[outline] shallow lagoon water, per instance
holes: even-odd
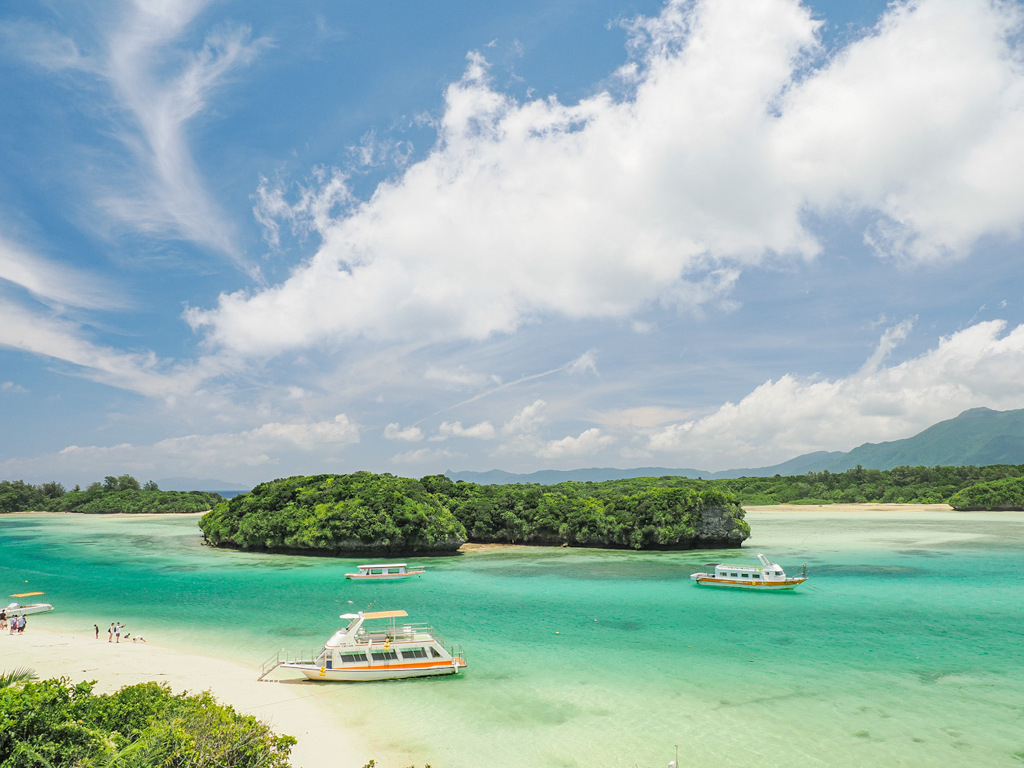
[[[658,553],[570,549],[500,549],[426,560],[427,577],[388,584],[352,583],[342,577],[358,560],[241,554],[202,547],[194,516],[141,518],[52,515],[0,517],[0,581],[10,593],[40,589],[59,610],[35,620],[41,626],[82,631],[118,620],[149,639],[257,665],[278,649],[315,649],[339,625],[337,614],[356,609],[406,608],[412,621],[429,621],[448,638],[465,646],[470,666],[464,676],[358,685],[314,685],[322,702],[367,736],[383,768],[429,763],[436,768],[665,766],[679,748],[680,766],[937,766],[1024,765],[1024,599],[1024,513],[861,513],[747,513],[755,534],[742,550]],[[794,593],[764,594],[694,587],[687,576],[710,561],[753,562],[761,550],[793,572],[806,562],[811,580]]]

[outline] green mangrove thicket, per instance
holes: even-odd
[[[300,551],[333,554],[361,552],[381,554],[451,552],[467,541],[644,549],[678,549],[739,546],[751,533],[736,499],[699,480],[675,487],[655,487],[654,483],[619,485],[615,483],[485,486],[451,480],[442,474],[416,480],[362,472],[349,475],[326,475],[280,479],[257,486],[252,492],[221,503],[199,521],[206,540],[213,545],[273,551]]]
[[[223,498],[217,493],[194,491],[184,492],[162,491],[151,481],[142,486],[132,475],[107,476],[104,482],[93,482],[84,491],[77,488],[67,492],[60,483],[52,482],[36,486],[20,481],[0,481],[0,513],[27,511],[69,512],[90,514],[119,513],[147,514],[190,513],[207,511]]]

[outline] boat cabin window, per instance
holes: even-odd
[[[392,650],[393,651],[372,651],[371,656],[374,661],[384,661],[397,660],[398,657],[397,652]]]
[[[432,647],[430,649],[432,657],[435,658],[440,658],[443,656],[442,655],[436,648]]]
[[[366,663],[367,659],[364,653],[341,653],[340,658],[341,662],[346,664],[353,663]]]
[[[752,574],[751,578],[757,580],[761,579],[760,575],[761,574]]]
[[[427,652],[422,648],[406,648],[401,650],[402,659],[408,659],[427,658]]]

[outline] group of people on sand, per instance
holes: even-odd
[[[20,634],[24,632],[27,623],[24,615],[17,616],[13,615],[8,618],[6,610],[0,610],[0,630],[9,629],[9,634]]]
[[[126,641],[130,638],[134,642],[146,642],[144,637],[137,635],[133,637],[130,632],[124,631],[127,628],[121,622],[113,622],[108,629],[108,642],[115,643],[120,643],[122,636]],[[99,640],[99,628],[97,624],[94,624],[95,638]]]

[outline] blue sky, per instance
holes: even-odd
[[[1024,408],[1024,287],[1020,265],[1024,211],[1024,8],[1018,3],[948,0],[907,3],[769,0],[520,2],[507,9],[480,3],[138,2],[2,4],[0,24],[0,478],[82,483],[127,471],[143,480],[185,476],[247,484],[294,474],[371,470],[415,477],[450,470],[660,466],[715,470],[769,465],[803,453],[906,437],[971,407]]]

